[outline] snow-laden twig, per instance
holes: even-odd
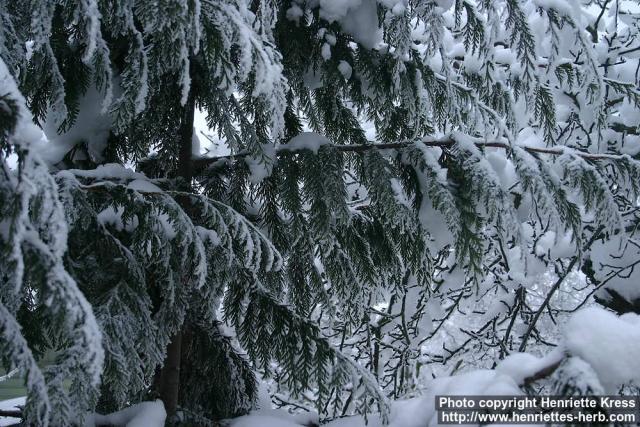
[[[6,374],[1,376],[0,377],[0,382],[3,382],[15,376],[19,371],[19,370],[17,367]]]
[[[542,313],[549,303],[552,297],[568,275],[574,268],[581,256],[577,255],[572,258],[563,275],[558,278],[547,294],[543,302],[537,310],[526,331],[522,339],[519,349],[520,353],[526,351],[527,342],[536,324]],[[604,227],[601,226],[592,236],[585,246],[583,252],[588,251],[591,246],[599,237]]]
[[[363,153],[372,150],[398,150],[403,149],[417,142],[429,147],[449,148],[458,143],[456,137],[448,136],[443,138],[425,138],[417,140],[406,140],[387,143],[379,143],[371,142],[366,144],[350,145],[326,144],[323,146],[342,152]],[[531,154],[545,154],[555,156],[570,154],[588,160],[615,160],[627,158],[627,155],[619,155],[600,153],[592,153],[577,151],[568,147],[542,147],[523,145],[517,146]],[[205,158],[193,158],[193,171],[200,172],[207,167],[221,161],[241,159],[250,155],[249,151],[242,151],[235,154]],[[506,141],[485,141],[478,138],[470,138],[477,148],[495,148],[507,150],[511,150],[513,146]],[[308,150],[305,146],[295,150],[285,146],[276,149],[276,155],[281,156],[294,154],[300,151]]]

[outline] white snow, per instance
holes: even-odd
[[[352,75],[352,70],[353,72],[351,65],[347,62],[343,60],[341,60],[338,65],[338,68],[340,72],[346,80],[350,79]]]
[[[190,91],[191,86],[190,67],[189,52],[185,40],[181,40],[180,47],[180,52],[182,67],[180,71],[180,82],[182,91],[181,94],[181,105],[184,106],[188,99]]]
[[[0,410],[15,410],[25,405],[26,397],[18,397],[8,400],[0,401]],[[10,417],[0,417],[0,426],[7,426],[12,425],[18,423],[21,419]]]
[[[593,244],[590,253],[591,259],[596,266],[602,265],[607,267],[596,269],[595,274],[597,281],[608,280],[606,286],[601,288],[596,293],[597,296],[606,300],[610,298],[607,289],[613,290],[629,301],[640,299],[640,269],[631,267],[637,261],[640,256],[640,249],[634,244],[626,244],[619,239],[611,239],[604,242],[599,241]],[[614,274],[619,271],[619,274]]]
[[[320,6],[320,16],[325,19],[329,21],[335,21],[345,17],[350,10],[351,9],[355,9],[360,6],[363,0],[320,0],[319,4]]]
[[[562,374],[563,378],[569,379],[575,387],[581,390],[585,390],[590,389],[594,395],[602,395],[606,394],[599,378],[591,365],[579,357],[574,356],[566,360],[561,367]]]
[[[231,422],[230,427],[301,427],[302,425],[289,420],[284,419],[280,417],[265,415],[247,415],[235,419]]]
[[[161,400],[145,402],[136,404],[117,412],[106,415],[95,414],[87,418],[84,427],[94,427],[97,425],[114,425],[128,427],[163,427],[166,419],[166,412],[163,404]]]
[[[419,212],[419,219],[422,225],[429,233],[437,247],[442,247],[453,244],[454,238],[449,228],[446,217],[434,207],[432,200],[428,197],[424,197]],[[424,182],[428,179],[422,174],[418,174],[421,175],[421,182]]]
[[[394,401],[392,404],[388,427],[421,427],[437,425],[437,413],[435,409],[435,397],[442,395],[509,396],[523,394],[511,375],[495,370],[480,369],[457,375],[437,378],[427,382],[424,386],[422,394],[414,398]],[[367,423],[363,416],[353,416],[335,420],[322,425],[328,427],[381,427],[385,425],[377,414],[369,414]],[[261,427],[258,420],[255,425],[247,423],[242,427]],[[547,359],[551,361],[551,356],[539,360],[546,363]],[[552,357],[558,357],[557,353]]]
[[[464,64],[465,70],[469,73],[480,73],[483,65],[484,65],[480,58],[476,55],[471,53],[472,52],[467,52],[464,57]]]
[[[312,64],[303,76],[303,81],[306,87],[312,90],[318,89],[323,87],[323,75],[319,67],[314,67]]]
[[[614,393],[619,386],[628,382],[631,374],[637,381],[640,376],[640,315],[628,314],[618,317],[602,309],[592,307],[577,312],[566,325],[565,332],[566,347],[561,347],[541,358],[526,353],[513,353],[499,363],[495,370],[477,370],[454,376],[437,378],[425,384],[423,394],[416,398],[395,401],[392,406],[388,427],[419,427],[437,425],[437,414],[435,410],[435,395],[522,395],[520,388],[526,378],[561,361],[565,356],[565,349],[573,356],[576,372],[588,373],[593,369],[599,377],[591,380],[596,384],[600,381],[608,393]],[[269,410],[261,411],[233,420],[231,427],[294,427],[305,425],[300,419],[283,412]],[[366,423],[363,416],[344,417],[325,424],[326,427],[382,427],[383,423],[378,415],[370,414]]]
[[[540,236],[536,242],[535,251],[536,255],[541,256],[549,253],[551,258],[556,259],[570,257],[575,253],[575,248],[571,241],[571,233],[565,233],[558,237],[555,231],[549,230]]]
[[[499,290],[497,294],[493,297],[486,312],[483,317],[484,321],[489,321],[494,318],[502,314],[507,314],[515,302],[515,294],[513,291],[509,292],[508,290]]]
[[[195,156],[199,156],[201,152],[201,147],[200,140],[197,134],[196,128],[194,126],[192,133],[192,155]]]
[[[620,152],[624,154],[628,154],[631,156],[636,156],[640,151],[640,136],[636,135],[624,135],[624,144],[621,148]]]
[[[397,3],[397,4],[393,6],[392,11],[393,14],[397,16],[402,16],[406,10],[406,6],[405,5],[401,3]]]
[[[217,133],[209,127],[207,120],[207,113],[200,108],[196,108],[194,115],[194,138],[197,138],[199,147],[195,147],[195,140],[192,146],[192,154],[195,156],[203,155],[210,156],[223,156],[231,154],[229,147],[225,141],[221,139]]]
[[[544,9],[553,9],[557,10],[560,14],[568,16],[574,19],[574,14],[575,8],[566,1],[564,0],[534,0],[535,5]]]
[[[0,382],[3,382],[13,377],[17,374],[18,374],[20,370],[17,368],[15,368],[5,374],[0,376]]]
[[[379,26],[377,14],[377,5],[375,0],[320,0],[320,17],[330,22],[338,21],[343,31],[349,34],[359,43],[367,49],[371,49],[377,46],[382,40],[382,32]]]
[[[509,48],[505,48],[501,46],[497,46],[494,50],[494,61],[501,64],[510,65],[517,61],[517,55],[513,51],[513,50]]]
[[[611,394],[615,394],[619,387],[631,381],[640,382],[640,332],[638,315],[628,314],[622,318],[604,309],[595,307],[589,307],[579,311],[572,316],[564,328],[565,346],[571,354],[579,357],[591,365],[606,391]]]
[[[318,424],[319,421],[318,414],[314,412],[304,412],[296,414],[291,414],[281,409],[261,409],[252,412],[248,415],[232,420],[229,427],[294,427],[307,426],[311,424]]]
[[[321,50],[321,54],[324,60],[327,61],[331,58],[331,47],[329,43],[324,43],[322,46]]]
[[[272,170],[273,165],[276,160],[276,154],[274,146],[269,144],[262,145],[262,153],[258,157],[254,156],[246,156],[244,160],[248,167],[250,172],[249,179],[252,183],[257,184],[270,175]]]
[[[435,2],[438,6],[439,7],[445,11],[449,9],[453,6],[454,2],[454,0],[435,0]]]
[[[494,370],[476,370],[464,374],[448,377],[437,378],[425,385],[424,394],[415,398],[395,401],[392,404],[388,427],[421,427],[437,425],[437,413],[435,409],[435,397],[441,395],[489,395],[493,396],[508,395],[523,395],[514,380],[509,376]],[[309,413],[298,415],[290,415],[282,411],[257,411],[252,414],[235,419],[231,422],[230,427],[297,427],[308,425],[308,421],[315,421],[315,414]],[[367,417],[368,422],[361,416],[352,416],[338,419],[322,425],[325,427],[383,427],[384,425],[379,415],[371,414]]]
[[[131,232],[140,224],[136,215],[125,223],[123,219],[124,207],[120,206],[115,207],[113,206],[109,206],[97,214],[97,222],[104,226],[111,226],[118,231],[124,231]]]
[[[200,226],[196,226],[196,229],[202,241],[205,242],[209,241],[213,246],[218,246],[221,242],[220,236],[216,231],[205,228]]]
[[[548,367],[558,362],[563,358],[563,354],[561,350],[556,350],[541,358],[528,353],[512,353],[504,359],[496,366],[495,370],[509,376],[519,385],[523,385],[525,379],[532,376],[546,367]]]
[[[140,173],[116,163],[107,163],[109,164],[99,165],[96,169],[88,170],[71,169],[57,173],[60,174],[71,174],[86,178],[92,178],[98,180],[137,180],[135,179],[148,180],[144,174]]]
[[[97,218],[97,222],[102,225],[106,226],[107,225],[113,226],[116,230],[120,231],[124,229],[124,226],[122,216],[124,209],[121,205],[116,208],[112,206],[110,206],[98,213]]]
[[[95,414],[89,415],[85,421],[84,427],[94,427],[97,425],[110,425],[128,427],[163,427],[166,417],[164,406],[161,400],[157,400],[152,402],[144,402],[133,405],[120,411],[105,415]],[[19,397],[17,398],[0,401],[0,409],[5,410],[14,410],[25,405],[26,397]],[[4,417],[0,417],[0,426],[7,426],[12,425],[20,421],[18,418]]]
[[[157,215],[158,222],[160,226],[160,230],[165,236],[168,240],[172,240],[176,237],[177,233],[173,225],[173,221],[166,213],[161,213]]]
[[[324,136],[314,132],[302,132],[291,139],[290,139],[288,143],[280,146],[277,150],[284,151],[292,151],[309,150],[316,154],[322,146],[331,144],[331,142]]]
[[[411,210],[411,203],[406,193],[403,188],[401,183],[399,179],[395,178],[391,178],[390,181],[391,187],[394,193],[395,198],[398,204],[402,205]]]
[[[500,362],[494,371],[480,370],[453,377],[441,377],[429,383],[422,396],[393,404],[390,426],[395,427],[424,426],[434,422],[433,395],[438,394],[519,394],[518,385],[541,369],[560,360],[565,350],[574,356],[577,371],[594,371],[608,392],[615,392],[620,385],[640,378],[640,315],[628,314],[618,317],[603,309],[588,308],[576,313],[564,327],[564,343],[558,351],[542,358],[517,352]],[[529,297],[538,297],[546,288],[533,280],[548,269],[538,258],[556,259],[575,255],[571,235],[556,227],[543,231],[522,221],[531,220],[534,201],[525,194],[518,212],[524,213],[517,225],[527,246],[507,248],[506,254],[511,270],[502,293],[492,293],[491,301],[483,300],[484,317],[504,316],[514,302],[513,283],[530,287]],[[382,44],[382,32],[376,10],[379,3],[385,8],[384,19],[390,20],[416,9],[405,0],[292,0],[285,18],[298,23],[313,8],[318,7],[321,18],[338,26],[366,49],[381,48],[380,54],[406,56],[389,29],[388,45]],[[251,21],[259,15],[247,12],[250,19],[230,14],[227,21],[235,20],[246,25],[228,33],[228,45],[238,46],[239,71],[230,78],[234,83],[255,76],[257,83],[253,96],[262,95],[273,104],[272,116],[276,121],[281,115],[286,84],[277,52],[262,46],[261,23]],[[45,131],[52,139],[38,148],[51,163],[56,163],[79,141],[87,142],[89,156],[99,162],[112,123],[101,109],[100,95],[93,87],[83,101],[77,123],[65,134],[57,135],[52,120],[45,123]],[[463,70],[474,72],[482,71],[486,57],[465,52],[464,44],[452,28],[439,29],[435,23],[430,27],[418,18],[411,22],[413,40],[443,48],[423,61],[444,75],[450,62],[446,55],[464,57]],[[532,13],[536,6],[555,9],[577,20],[578,2],[567,0],[533,0],[522,3],[524,12],[529,14],[537,44],[536,68],[549,68],[547,77],[542,70],[536,78],[553,77],[552,67],[564,61],[572,62],[564,48],[581,40],[572,37],[563,42],[555,58],[548,57],[551,37],[543,14]],[[321,68],[335,65],[345,79],[361,79],[363,94],[374,97],[373,85],[359,65],[356,74],[349,62],[339,59],[344,52],[336,47],[336,36],[323,27],[318,33],[322,59],[334,63],[310,65],[303,77],[305,85],[313,90],[333,83],[322,75]],[[307,150],[317,154],[320,148],[331,143],[326,137],[314,132],[304,132],[279,147],[267,145],[262,152],[246,158],[254,184],[269,176],[276,159],[276,150],[292,152]],[[471,139],[459,138],[464,148],[481,158],[479,165],[493,181],[506,191],[519,179],[514,173],[512,162],[500,151],[484,150],[480,153]],[[92,171],[76,170],[60,172],[59,177],[69,176],[124,181],[129,188],[143,193],[163,191],[143,175],[119,165],[109,164]],[[495,28],[486,34],[495,61],[500,64],[491,74],[497,84],[523,72],[516,50],[501,45],[510,30]],[[459,222],[454,209],[450,215],[435,209],[430,196],[423,198],[419,219],[439,247],[453,242],[452,223]],[[114,414],[93,416],[94,422],[103,419],[129,425],[151,425],[165,421],[164,409],[158,407],[158,402],[145,402]],[[611,269],[633,263],[640,255],[636,247],[623,254],[617,239],[602,244],[597,242],[590,251],[595,266],[606,264]],[[264,409],[234,420],[231,425],[238,427],[299,426],[306,421],[281,411],[267,409],[266,403]],[[531,147],[547,147],[540,130],[523,107],[530,93],[525,93],[513,108],[519,134],[514,143]],[[424,155],[429,170],[418,174],[424,195],[433,184],[440,184],[445,195],[450,188],[455,195],[454,182],[447,182],[447,171],[438,162],[438,148],[429,148]],[[607,286],[630,298],[640,296],[639,274],[635,271],[609,280]],[[558,128],[577,111],[585,125],[594,121],[596,108],[575,109],[566,95],[557,107]],[[95,0],[84,0],[89,9],[87,56],[96,52],[100,18]],[[434,320],[444,317],[443,300],[434,297],[428,301],[426,312],[417,326],[423,334],[434,329]],[[640,118],[637,108],[632,102],[625,100],[612,108],[615,122],[635,127]],[[128,226],[123,220],[124,209],[116,205],[100,211],[97,221],[121,230]],[[640,151],[640,136],[624,135],[605,130],[605,140],[612,145],[624,140],[627,145],[621,151],[634,154]],[[189,92],[188,47],[183,41],[180,47],[182,102],[186,101]],[[175,238],[179,222],[160,212],[157,227],[169,239]],[[635,60],[608,71],[614,79],[635,81]],[[17,136],[27,144],[46,140],[36,126],[23,125]],[[446,23],[452,19],[454,0],[433,0]],[[447,276],[443,291],[465,283],[464,272],[459,268]],[[217,245],[222,241],[218,232],[196,226],[200,240]],[[398,179],[391,179],[391,185],[398,203],[410,207],[410,201]],[[351,417],[329,423],[332,427],[365,425],[363,417]],[[142,69],[145,76],[135,112],[141,112],[147,93],[146,64]],[[614,50],[600,42],[592,49],[600,61]],[[262,246],[247,232],[247,253],[258,253]],[[598,29],[611,28],[614,14],[611,8]],[[192,154],[201,155],[200,139],[194,130]],[[527,156],[533,176],[540,171],[532,156]],[[499,281],[489,274],[481,287],[490,287]],[[366,188],[355,192],[351,187],[348,193],[367,198]],[[463,369],[471,369],[477,360],[464,359]],[[579,93],[575,102],[589,105],[584,93]],[[0,60],[0,88],[5,88],[1,77],[7,74]],[[634,34],[620,32],[618,37],[633,40]],[[476,131],[474,121],[474,114],[470,114],[468,127]],[[379,426],[382,422],[372,415],[370,425]],[[441,197],[446,208],[454,198]],[[596,273],[599,279],[605,278],[605,267]],[[519,318],[513,332],[524,326]],[[350,42],[349,47],[357,54],[358,46]],[[552,81],[551,90],[563,90]],[[456,69],[451,76],[455,81],[460,70]],[[456,119],[452,116],[451,128],[456,128]],[[636,59],[640,51],[626,57]],[[322,261],[318,258],[315,263],[322,269]],[[29,56],[34,42],[28,42]],[[529,249],[536,255],[529,260]],[[449,335],[446,324],[441,331]],[[561,174],[553,178],[559,183]],[[485,135],[492,137],[490,128]]]
[[[476,370],[464,374],[448,377],[437,378],[425,385],[425,392],[421,397],[405,400],[395,401],[392,405],[389,427],[421,427],[437,425],[437,413],[435,409],[435,397],[441,395],[492,395],[496,396],[505,395],[522,395],[522,392],[512,378],[497,371],[491,370]],[[382,427],[383,424],[378,416],[371,415],[367,424],[362,416],[350,417],[328,423],[326,427]]]
[[[297,4],[293,3],[292,3],[291,7],[286,11],[286,18],[291,21],[297,22],[298,24],[301,17],[304,16],[304,11]]]
[[[162,193],[162,190],[154,184],[147,180],[143,179],[135,179],[128,184],[126,187],[142,193]]]
[[[102,111],[103,96],[95,86],[91,86],[81,100],[77,117],[72,127],[66,132],[58,135],[58,124],[54,112],[49,112],[42,129],[48,140],[40,148],[40,154],[43,159],[51,164],[56,164],[75,146],[82,142],[86,143],[88,154],[93,161],[100,163],[103,159],[102,153],[106,146],[112,124],[109,114]],[[75,158],[82,160],[81,156]]]

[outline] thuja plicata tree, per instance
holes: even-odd
[[[324,420],[357,412],[387,414],[390,400],[415,394],[425,373],[436,376],[435,364],[450,372],[488,365],[515,352],[552,345],[554,318],[589,301],[591,296],[620,313],[639,311],[640,292],[626,286],[640,257],[635,240],[640,192],[638,58],[638,10],[623,1],[477,0],[0,0],[0,355],[5,369],[22,374],[27,390],[24,421],[36,425],[74,425],[93,412],[112,412],[142,401],[161,398],[171,424],[205,425],[248,412],[255,406],[260,382],[269,386],[275,404],[317,410]],[[215,156],[200,149],[195,117],[204,116],[208,133],[224,147]],[[566,362],[558,371],[561,392],[567,392],[574,372]],[[585,285],[568,300],[566,285]]]

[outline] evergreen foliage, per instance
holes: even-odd
[[[180,371],[173,424],[202,425],[247,412],[258,397],[257,375],[268,382],[283,404],[317,409],[324,419],[356,412],[388,412],[388,399],[412,395],[433,362],[460,367],[460,355],[474,353],[479,365],[545,340],[536,322],[567,274],[589,264],[592,244],[634,235],[640,177],[635,119],[640,99],[636,79],[628,70],[637,38],[637,15],[604,2],[584,1],[574,7],[561,1],[523,0],[394,1],[214,0],[33,0],[22,2],[0,1],[0,355],[6,368],[21,368],[29,391],[25,419],[37,425],[71,425],[93,411],[112,411],[165,393],[168,360],[177,361]],[[228,152],[210,159],[194,152],[194,116],[200,110]],[[459,340],[450,343],[443,332],[454,318],[476,309],[482,311]],[[560,279],[544,299],[535,284],[546,271]],[[565,391],[579,366],[569,361],[559,373]],[[589,6],[617,18],[592,22]],[[56,356],[44,369],[38,363],[46,352]],[[424,350],[431,342],[442,344],[440,354]],[[46,147],[34,122],[46,130]]]

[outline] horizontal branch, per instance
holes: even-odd
[[[6,410],[2,409],[1,411],[0,409],[0,417],[22,418],[23,414],[22,410],[18,409],[12,410]]]
[[[372,150],[396,150],[405,148],[419,141],[427,147],[452,148],[457,142],[452,136],[440,139],[433,139],[427,138],[415,141],[410,140],[387,143],[373,143],[348,145],[328,144],[323,145],[320,147],[330,147],[340,152],[351,153],[362,153]],[[570,153],[588,160],[617,159],[622,157],[618,155],[588,153],[562,147],[550,148],[518,145],[516,146],[533,155],[540,154],[544,154],[557,156]],[[206,158],[202,157],[193,159],[193,168],[194,172],[198,172],[215,163],[241,159],[249,156],[251,153],[247,151],[243,151],[238,153],[229,155]],[[496,148],[501,149],[510,150],[515,147],[507,142],[495,141],[486,141],[478,140],[473,143],[479,148]],[[276,155],[280,156],[294,154],[300,151],[311,149],[306,148],[293,149],[284,145],[276,149]]]

